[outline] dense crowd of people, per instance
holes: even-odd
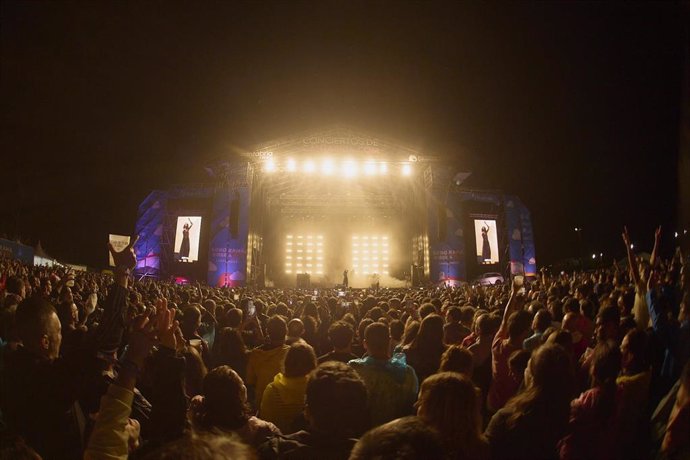
[[[131,245],[121,252],[112,251],[116,266],[113,276],[48,267],[31,267],[9,259],[0,260],[0,386],[1,457],[11,459],[223,459],[565,459],[690,459],[690,266],[679,251],[666,260],[657,255],[659,232],[649,261],[635,256],[626,230],[623,237],[629,264],[589,272],[552,274],[545,270],[522,284],[518,278],[505,285],[362,290],[314,290],[222,288],[133,279],[130,273],[137,263]]]

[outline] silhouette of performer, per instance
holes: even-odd
[[[193,227],[193,222],[189,218],[189,223],[183,225],[183,237],[182,242],[180,247],[179,256],[181,258],[185,258],[185,259],[189,258],[190,248],[189,230]]]
[[[343,281],[342,283],[344,287],[348,287],[349,282],[348,277],[348,270],[344,270],[343,275]]]
[[[481,229],[483,242],[482,247],[482,258],[485,262],[491,260],[491,250],[488,237],[488,233],[491,227],[484,221],[485,225]]]

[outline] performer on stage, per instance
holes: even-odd
[[[189,218],[189,223],[183,225],[183,237],[180,248],[179,255],[180,259],[189,259],[190,247],[189,230],[193,227],[193,222]]]
[[[482,226],[481,230],[482,234],[483,243],[482,248],[482,258],[484,262],[491,261],[491,250],[488,237],[488,233],[491,227],[485,222],[485,226]]]
[[[344,287],[348,287],[349,282],[348,281],[348,271],[346,268],[343,273],[343,281],[342,283]]]

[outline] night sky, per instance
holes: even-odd
[[[532,211],[538,263],[549,263],[576,255],[574,226],[584,227],[584,249],[622,257],[621,228],[627,222],[634,241],[650,251],[654,226],[663,223],[667,240],[673,236],[677,197],[676,179],[685,27],[682,8],[676,3],[618,4],[586,2],[483,4],[388,2],[281,2],[277,3],[161,2],[0,2],[0,153],[0,235],[19,236],[33,245],[39,238],[49,254],[69,262],[105,266],[107,233],[133,233],[138,205],[151,189],[204,180],[203,164],[264,141],[341,122],[440,155],[459,170],[474,172],[467,186],[502,190],[519,195]]]

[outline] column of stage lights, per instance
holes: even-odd
[[[374,274],[385,275],[389,275],[389,245],[388,236],[378,235],[353,235],[351,240],[352,256],[352,266],[355,272],[360,274],[367,275]]]
[[[324,248],[323,235],[286,235],[285,248],[285,274],[300,273],[305,273],[319,275],[323,275],[324,271],[323,261],[324,259]]]

